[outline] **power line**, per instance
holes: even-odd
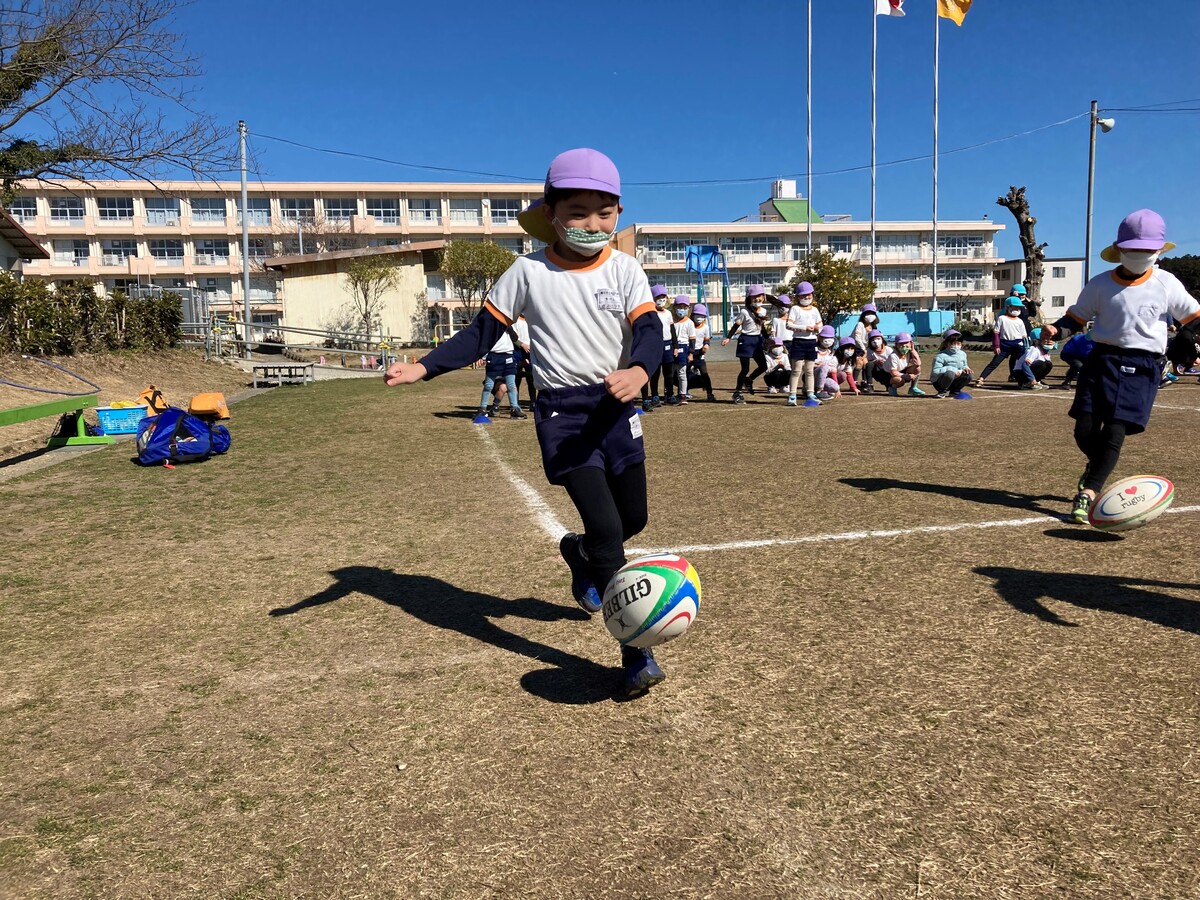
[[[311,151],[366,160],[401,167],[452,174],[480,176],[538,183],[541,178],[518,175],[417,164],[350,151],[312,146],[301,142],[257,132],[256,137],[290,145]],[[776,173],[768,176],[677,181],[624,182],[630,187],[677,187],[722,186],[768,182],[780,177],[805,177],[807,172],[794,173]],[[1048,124],[1005,136],[941,152],[942,156],[965,152],[1005,142],[1064,125],[1090,115],[1089,111]],[[854,173],[871,169],[868,164],[814,173],[814,178]],[[924,154],[876,164],[878,169],[932,159],[932,154]]]

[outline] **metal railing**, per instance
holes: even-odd
[[[200,266],[225,266],[229,264],[231,258],[227,255],[223,255],[210,253],[197,253],[194,257],[195,265]]]
[[[155,210],[148,210],[145,217],[146,224],[157,226],[177,226],[180,222],[180,215],[177,211]]]

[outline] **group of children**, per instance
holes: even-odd
[[[561,153],[549,166],[543,196],[517,217],[526,231],[549,246],[520,258],[496,283],[482,311],[471,324],[416,363],[394,363],[384,378],[392,386],[427,380],[497,353],[491,381],[502,378],[515,405],[515,375],[503,345],[505,336],[534,351],[532,376],[536,379],[535,425],[544,469],[550,483],[564,487],[583,522],[583,534],[564,534],[558,548],[571,575],[571,596],[589,613],[599,612],[606,585],[625,562],[624,544],[647,525],[647,492],[643,435],[635,401],[657,394],[650,377],[659,372],[669,398],[685,403],[711,339],[704,311],[677,297],[666,317],[665,289],[652,289],[635,259],[610,247],[621,208],[620,176],[610,159],[595,150],[582,148]],[[1075,419],[1075,440],[1087,459],[1071,515],[1080,522],[1116,464],[1125,435],[1144,431],[1157,389],[1170,321],[1176,320],[1186,347],[1194,347],[1200,320],[1200,305],[1173,276],[1153,266],[1159,252],[1170,248],[1161,218],[1148,209],[1129,215],[1102,257],[1120,266],[1088,282],[1076,303],[1054,325],[1045,325],[1029,348],[1015,325],[999,326],[995,356],[980,381],[1007,357],[1032,386],[1044,382],[1047,358],[1057,336],[1080,332],[1091,321],[1093,348],[1068,374],[1079,379],[1070,415]],[[761,374],[794,405],[801,383],[809,402],[849,390],[855,394],[882,386],[893,396],[903,387],[919,397],[922,367],[910,334],[900,333],[890,348],[878,327],[878,311],[865,307],[853,335],[838,342],[813,306],[812,285],[800,284],[797,298],[771,298],[774,315],[768,315],[765,289],[755,285],[722,343],[737,337],[740,368],[735,399],[742,398]],[[949,330],[934,361],[931,378],[939,397],[961,395],[972,376],[962,349],[962,334]],[[651,650],[621,647],[623,697],[637,697],[666,678]],[[712,395],[705,370],[698,385]],[[516,328],[527,318],[528,338]]]

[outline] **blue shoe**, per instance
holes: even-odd
[[[887,391],[888,395],[894,397],[898,397],[899,393],[897,388],[893,386],[888,386]]]
[[[559,551],[571,572],[571,593],[576,602],[589,614],[599,612],[602,607],[602,600],[589,575],[587,563],[581,552],[582,536],[568,532],[560,539]]]
[[[647,693],[649,689],[665,680],[666,676],[655,660],[652,651],[626,646],[622,646],[623,684],[623,699],[631,699]]]

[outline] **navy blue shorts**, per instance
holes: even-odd
[[[1080,374],[1075,396],[1069,415],[1074,418],[1090,414],[1105,421],[1122,421],[1129,435],[1143,432],[1148,422],[1161,378],[1160,356],[1146,351],[1129,350],[1098,344],[1085,360]]]
[[[516,357],[512,352],[500,353],[489,352],[486,358],[485,377],[495,380],[503,379],[510,375],[515,376],[517,371]]]
[[[665,340],[663,343],[663,347],[662,356],[660,362],[664,364],[672,362],[674,357],[673,345],[671,340]]]
[[[736,351],[736,358],[752,358],[762,351],[762,334],[755,335],[738,335]]]
[[[815,361],[817,358],[817,339],[811,339],[793,338],[789,350],[791,361]]]
[[[534,409],[534,419],[545,472],[551,484],[562,484],[566,474],[585,467],[599,468],[613,474],[619,474],[632,465],[644,462],[645,458],[641,421],[631,403],[620,403],[609,394],[603,384],[539,391]]]

